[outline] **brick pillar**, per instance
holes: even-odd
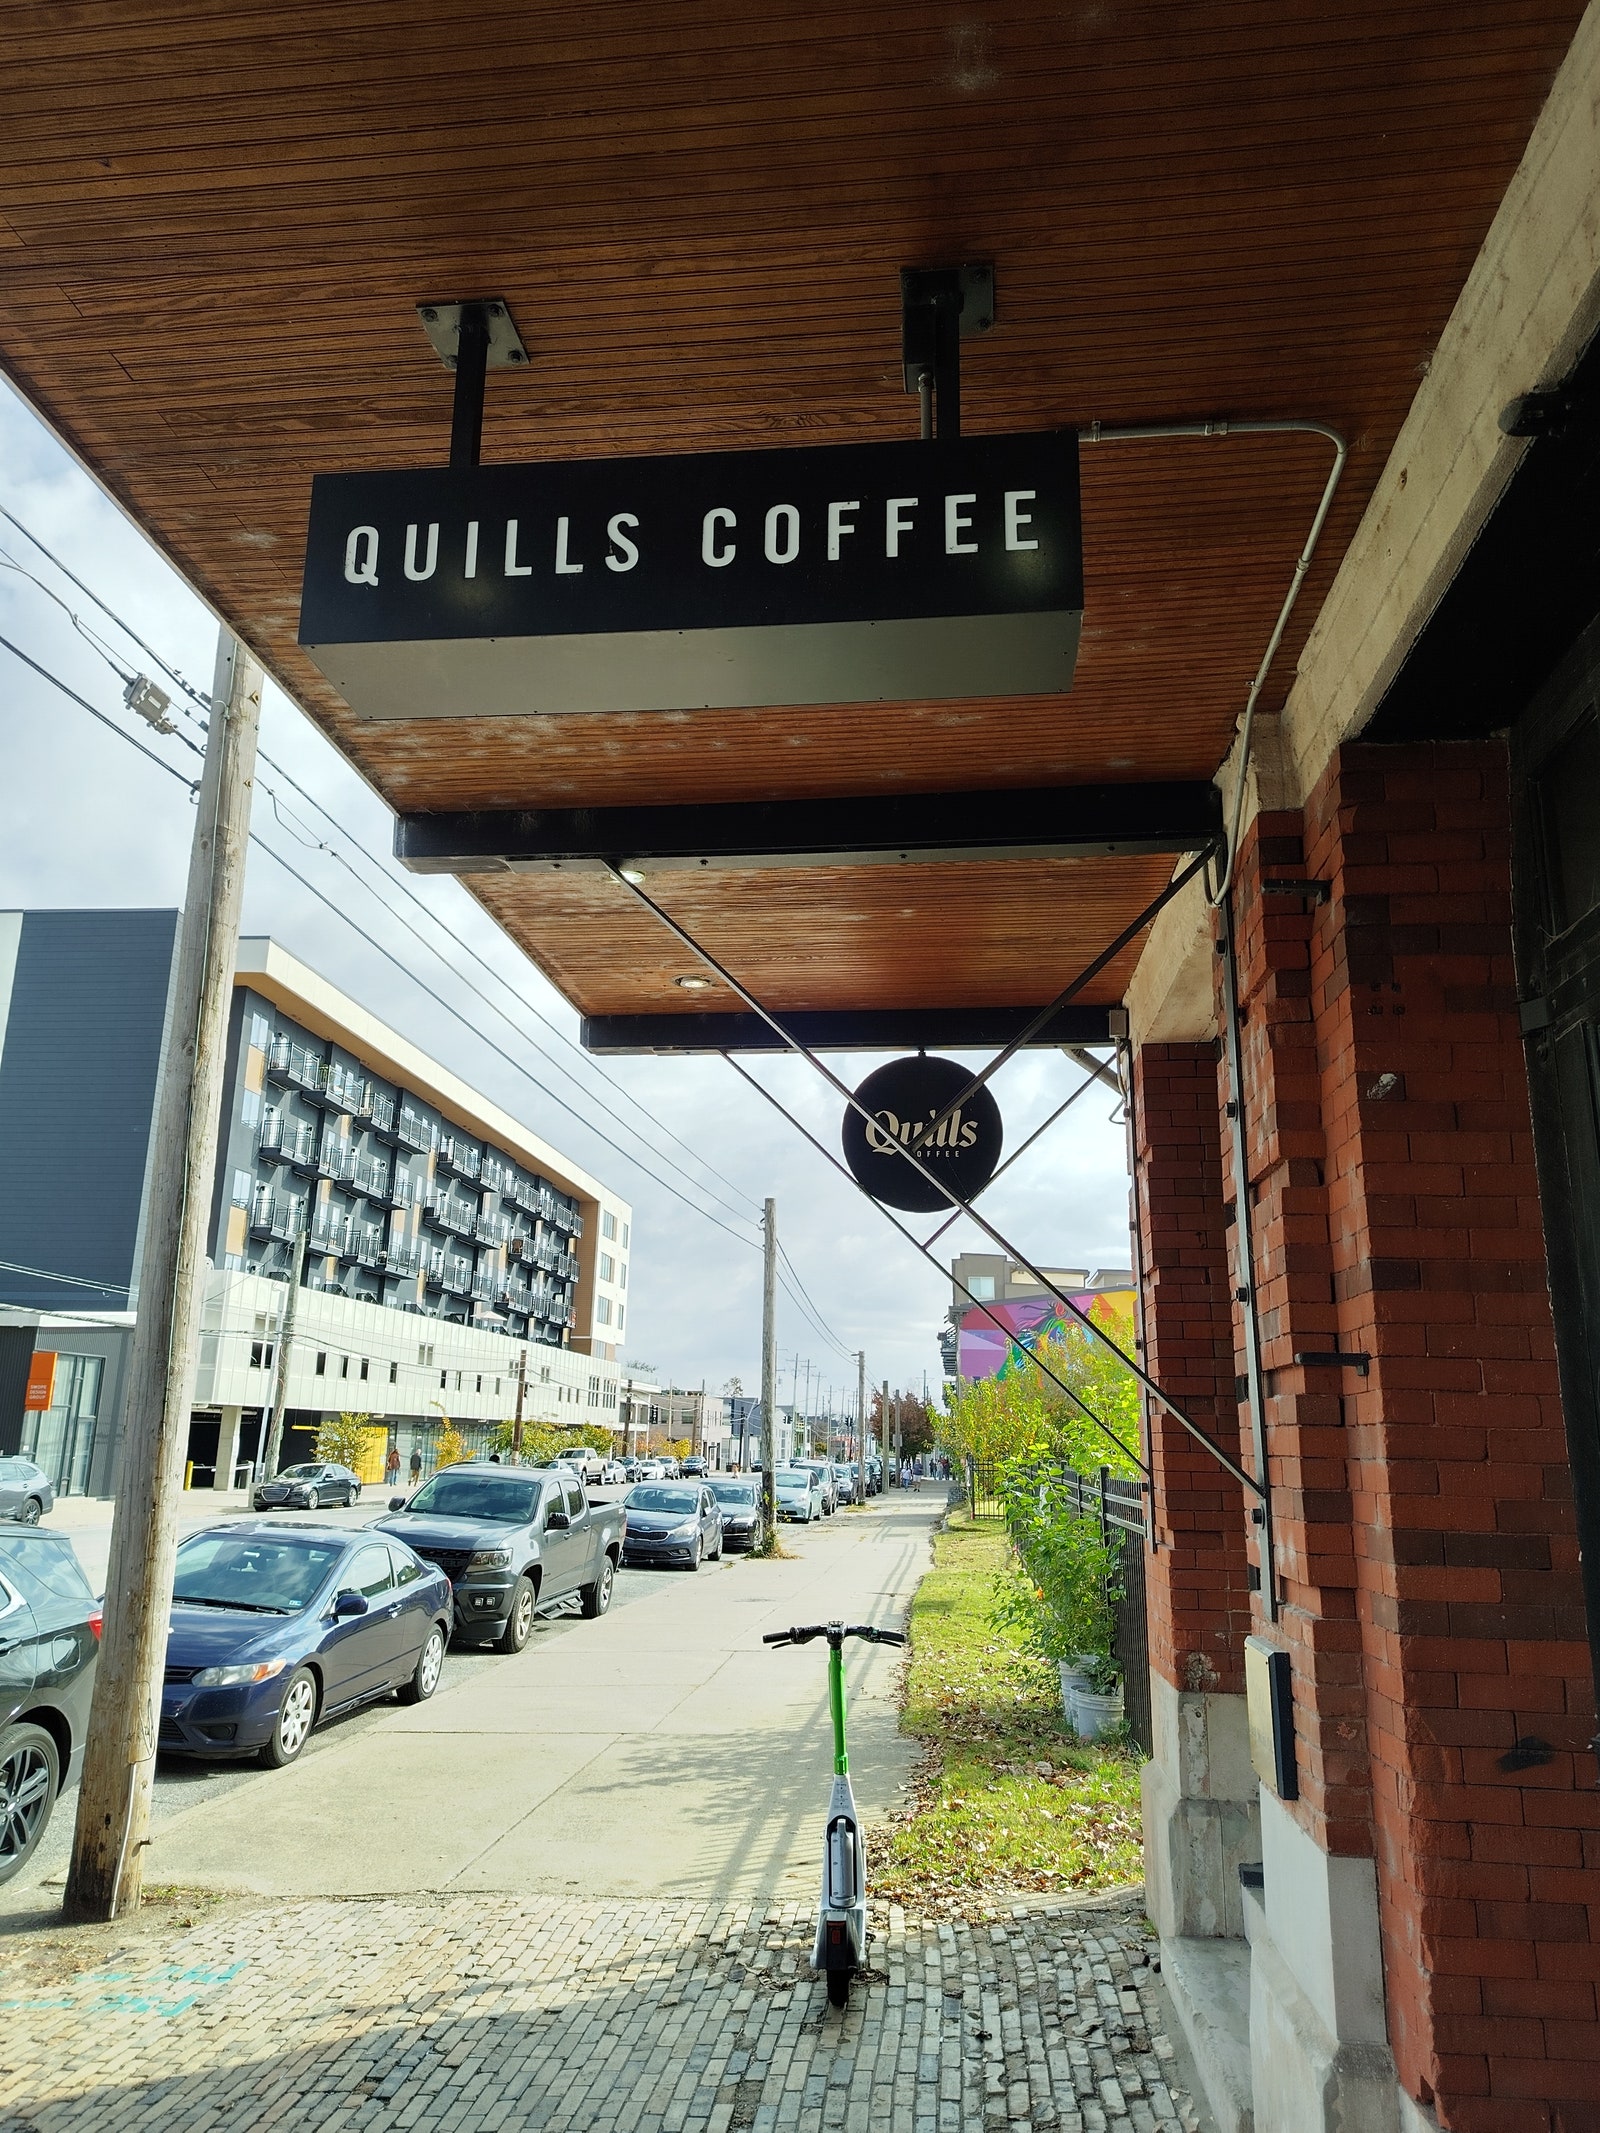
[[[1171,1416],[1151,1402],[1150,1441],[1157,1546],[1146,1562],[1155,1751],[1144,1777],[1148,1902],[1163,1938],[1237,1936],[1242,1930],[1237,1864],[1256,1855],[1255,1783],[1250,1769],[1242,1699],[1241,1652],[1249,1622],[1244,1508],[1239,1486]],[[1215,1043],[1143,1045],[1133,1065],[1136,1190],[1144,1279],[1142,1314],[1146,1368],[1202,1429],[1237,1456],[1239,1428],[1225,1245]]]
[[[1334,1849],[1355,1842],[1354,1783],[1369,1773],[1389,2033],[1402,2088],[1456,2133],[1589,2133],[1600,2126],[1600,1800],[1586,1743],[1594,1719],[1511,951],[1508,777],[1503,747],[1490,744],[1345,748],[1307,805],[1306,871],[1333,884],[1311,924],[1310,1000],[1320,1072],[1333,1330],[1342,1349],[1370,1352],[1370,1372],[1292,1374],[1337,1421],[1346,1444],[1347,1504],[1349,1626],[1356,1632],[1364,1685],[1360,1712],[1351,1710],[1343,1676],[1300,1678],[1308,1797],[1291,1815],[1305,1833]]]

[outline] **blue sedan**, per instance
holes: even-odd
[[[390,1692],[413,1704],[433,1695],[453,1621],[449,1578],[396,1539],[376,1532],[304,1525],[288,1528],[262,1519],[203,1530],[184,1539],[178,1551],[159,1735],[161,1749],[204,1757],[256,1756],[270,1768],[295,1761],[316,1724]]]

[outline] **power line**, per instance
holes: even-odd
[[[542,1024],[557,1040],[581,1060],[589,1072],[629,1103],[658,1134],[663,1134],[686,1152],[690,1159],[754,1207],[759,1203],[696,1151],[578,1045],[515,988],[476,948],[451,933],[447,924],[403,879],[391,872],[331,810],[309,793],[287,769],[262,750],[260,758],[368,862],[386,885],[396,889],[511,996],[521,1010]],[[209,701],[176,668],[134,631],[118,611],[81,580],[15,515],[0,505],[0,513],[25,536],[135,644],[160,666],[161,670],[199,706],[209,709]],[[422,944],[521,1038],[531,1044],[579,1089],[585,1085],[528,1032],[518,1026],[498,1004],[476,987],[433,943],[423,940]],[[64,610],[91,645],[125,684],[132,678],[126,670],[43,581],[0,552],[0,557]],[[316,845],[345,870],[394,917],[400,917],[371,884],[363,880],[344,856],[318,838]],[[696,1180],[688,1181],[741,1220],[740,1212]],[[207,722],[185,704],[175,706],[204,732]],[[263,783],[281,826],[293,832],[279,810],[276,792]],[[658,1148],[654,1151],[674,1169],[680,1168]],[[178,736],[196,755],[201,753],[186,736]],[[624,1129],[638,1137],[636,1129],[627,1125]]]
[[[402,977],[406,977],[432,1000],[465,1029],[499,1058],[506,1061],[510,1069],[528,1081],[529,1085],[561,1109],[587,1131],[591,1133],[625,1162],[644,1174],[672,1195],[673,1199],[707,1222],[711,1222],[741,1245],[753,1250],[758,1250],[754,1240],[741,1236],[704,1207],[698,1207],[679,1190],[657,1171],[653,1171],[641,1158],[625,1149],[584,1116],[554,1090],[547,1089],[543,1082],[518,1060],[489,1037],[484,1037],[484,1033],[469,1022],[458,1007],[453,1007],[441,992],[435,992],[432,985],[407,969],[391,949],[387,949],[361,926],[329,896],[304,877],[296,866],[292,866],[283,853],[268,843],[258,830],[252,830],[249,841],[260,851],[265,851],[270,860],[275,860],[294,881],[298,881],[308,896],[314,896],[326,911],[331,911],[363,941],[389,964],[393,964]],[[21,651],[7,638],[0,637],[0,646],[4,646],[9,653],[13,653],[49,683],[94,717],[120,740],[125,740],[132,749],[136,749],[150,761],[191,792],[194,788],[175,764],[170,764],[163,755],[156,755],[155,749],[149,749],[139,740],[127,732],[95,706],[80,696],[76,689],[69,689],[65,682],[42,665]],[[415,933],[413,939],[421,939]],[[192,742],[185,742],[191,748]]]

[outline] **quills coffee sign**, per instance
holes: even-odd
[[[360,716],[400,720],[1060,693],[1071,687],[1083,604],[1077,439],[1071,431],[986,438],[318,477],[313,486],[299,642]]]
[[[973,1201],[993,1177],[1003,1146],[1003,1126],[998,1106],[986,1086],[978,1089],[936,1126],[939,1115],[972,1081],[972,1070],[949,1059],[920,1055],[894,1061],[872,1073],[855,1092],[856,1100],[870,1116],[870,1123],[853,1109],[846,1112],[842,1131],[843,1153],[853,1175],[876,1200],[908,1211],[931,1212],[949,1207],[940,1184],[963,1200]],[[908,1162],[900,1151],[909,1149],[916,1161]]]

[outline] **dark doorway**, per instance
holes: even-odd
[[[194,1489],[209,1489],[215,1486],[220,1437],[220,1416],[196,1414],[191,1419],[186,1457],[188,1463],[187,1486]]]
[[[1600,627],[1592,625],[1512,733],[1514,904],[1518,976],[1563,1403],[1582,1560],[1590,1645],[1600,1694]]]

